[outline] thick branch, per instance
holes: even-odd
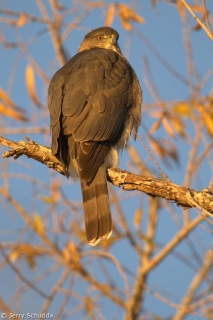
[[[213,214],[213,197],[210,189],[206,188],[201,191],[198,191],[177,185],[173,183],[156,179],[155,177],[141,176],[133,174],[115,167],[108,168],[108,181],[117,186],[121,187],[125,190],[136,190],[141,191],[153,197],[161,197],[175,202],[177,205],[185,208],[196,207],[202,208],[210,214]],[[16,159],[22,155],[32,158],[44,164],[58,172],[64,175],[64,171],[62,163],[53,156],[49,147],[42,146],[27,138],[28,142],[20,141],[21,142],[16,142],[0,137],[0,144],[9,147],[11,150],[4,152],[3,158],[13,157]]]

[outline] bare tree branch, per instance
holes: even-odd
[[[211,249],[207,251],[204,259],[203,264],[199,270],[195,275],[187,292],[181,303],[181,307],[177,312],[174,317],[173,320],[180,320],[184,319],[188,312],[189,311],[190,313],[190,310],[188,310],[188,307],[193,300],[195,293],[198,289],[202,282],[207,276],[210,268],[211,268],[213,259],[213,250],[211,247]]]
[[[213,35],[211,31],[207,29],[207,27],[205,25],[195,14],[188,3],[184,0],[181,0],[186,7],[187,9],[191,14],[196,21],[207,34],[210,39],[213,40]]]
[[[129,190],[127,191],[136,190],[141,191],[153,197],[157,196],[165,199],[173,201],[180,207],[187,208],[197,207],[205,211],[208,215],[212,216],[213,212],[213,200],[212,191],[206,187],[202,191],[198,191],[171,183],[166,181],[159,180],[152,176],[140,176],[114,167],[108,168],[108,181],[117,186],[122,186],[123,190]],[[38,161],[47,166],[64,175],[64,171],[62,163],[53,156],[49,147],[43,146],[27,138],[28,142],[20,141],[21,142],[16,142],[0,137],[0,144],[1,144],[12,149],[3,153],[3,158],[14,157],[16,160],[19,156],[24,155]]]

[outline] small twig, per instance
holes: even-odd
[[[49,19],[44,19],[33,15],[27,14],[26,13],[27,20],[33,21],[34,22],[38,22],[46,24],[52,24],[53,22]],[[0,10],[0,14],[4,15],[8,15],[14,17],[18,17],[16,18],[20,19],[20,17],[23,13],[22,12],[6,10]],[[15,22],[17,23],[16,20]]]
[[[204,125],[202,118],[200,122],[198,122],[198,127],[196,127],[196,134],[194,138],[193,142],[189,155],[189,159],[186,170],[186,174],[185,179],[183,184],[187,187],[189,187],[190,183],[192,177],[195,172],[194,165],[195,167],[195,161],[198,150],[200,144],[202,133]]]
[[[202,28],[207,34],[210,39],[213,40],[213,35],[207,28],[204,23],[201,22],[201,21],[195,14],[190,7],[186,2],[185,0],[181,0],[185,6],[186,7],[193,17]]]
[[[138,140],[140,141],[144,148],[146,150],[150,157],[153,162],[161,173],[165,178],[167,180],[170,182],[171,182],[169,178],[166,174],[161,168],[158,162],[156,161],[148,147],[147,147],[143,141],[137,133],[135,130],[134,134],[136,135]],[[148,133],[149,138],[152,140],[153,140],[153,137]]]
[[[0,245],[0,250],[2,255],[7,263],[16,274],[23,282],[27,284],[28,287],[34,290],[38,294],[42,297],[46,299],[49,299],[49,296],[47,295],[42,291],[38,288],[31,282],[25,277],[23,275],[19,269],[12,263],[11,262],[8,256],[5,252],[3,248],[1,242]]]
[[[15,134],[26,134],[24,135],[31,134],[45,134],[49,133],[50,129],[48,127],[44,127],[36,126],[34,127],[19,127],[21,128],[13,127],[0,127],[0,134],[2,134],[6,135],[10,134],[14,135]]]
[[[61,27],[61,17],[58,12],[56,2],[55,0],[51,0],[50,3],[53,12],[54,18],[53,23],[55,24],[51,24],[47,25],[51,38],[57,54],[58,60],[61,66],[63,66],[66,62],[66,55],[64,49],[62,45],[61,32],[60,33]],[[37,5],[44,19],[49,20],[50,18],[47,9],[44,4],[42,0],[37,0]]]
[[[12,310],[10,308],[4,301],[0,295],[0,309],[6,313],[6,314],[10,314]]]
[[[127,306],[128,308],[128,302],[130,299],[130,289],[127,276],[126,275],[123,269],[123,268],[117,259],[111,253],[107,252],[101,252],[97,250],[89,250],[89,251],[82,253],[82,257],[89,256],[93,256],[91,255],[103,257],[109,260],[110,261],[117,267],[118,271],[124,282],[126,296]]]
[[[152,259],[151,258],[154,248],[154,238],[156,231],[157,220],[158,218],[157,212],[158,206],[156,200],[155,202],[153,198],[150,198],[150,201],[148,221],[146,237],[147,237],[148,241],[145,241],[144,246],[144,254],[141,256],[139,269],[135,283],[133,288],[133,292],[131,296],[131,300],[129,301],[131,312],[132,319],[137,319],[139,315],[143,303],[144,297],[144,291],[146,288],[145,283],[147,283],[147,278],[148,274],[143,272],[143,268],[150,265]],[[124,319],[129,320],[127,316],[126,318]]]
[[[191,221],[180,230],[175,235],[162,249],[160,252],[158,252],[146,266],[142,266],[142,270],[140,270],[141,275],[144,274],[149,273],[152,269],[156,268],[159,264],[165,258],[173,251],[176,246],[180,244],[182,240],[186,238],[205,218],[205,215],[201,216],[199,216],[195,218],[195,219]]]
[[[174,317],[173,320],[182,320],[187,313],[189,312],[188,307],[193,300],[195,292],[197,291],[203,280],[206,276],[208,274],[209,270],[211,267],[213,259],[213,250],[212,248],[206,253],[203,264],[200,269],[196,274],[193,280],[192,281],[190,286],[186,294],[181,303],[181,307],[177,312]]]
[[[210,32],[212,33],[210,34],[213,34],[212,30],[208,17],[208,12],[206,6],[206,0],[202,0],[205,12],[206,23],[208,27]]]

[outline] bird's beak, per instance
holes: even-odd
[[[112,45],[112,49],[114,48],[117,50],[113,50],[118,52],[121,53],[121,51],[119,45],[118,45],[116,36],[113,34],[112,34],[109,39],[110,47],[109,45],[109,49]]]

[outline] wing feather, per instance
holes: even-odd
[[[107,49],[94,48],[77,54],[61,69],[54,75],[49,88],[49,107],[51,118],[51,125],[53,134],[52,149],[54,154],[58,156],[60,160],[64,162],[66,169],[70,164],[65,162],[71,158],[77,160],[79,174],[81,179],[86,182],[91,180],[94,176],[110,150],[111,146],[118,142],[123,131],[123,124],[130,106],[133,98],[131,92],[132,70],[127,61],[114,51]],[[60,157],[60,136],[64,136],[68,138],[67,149],[63,147],[63,160]],[[68,156],[64,155],[67,151]]]

